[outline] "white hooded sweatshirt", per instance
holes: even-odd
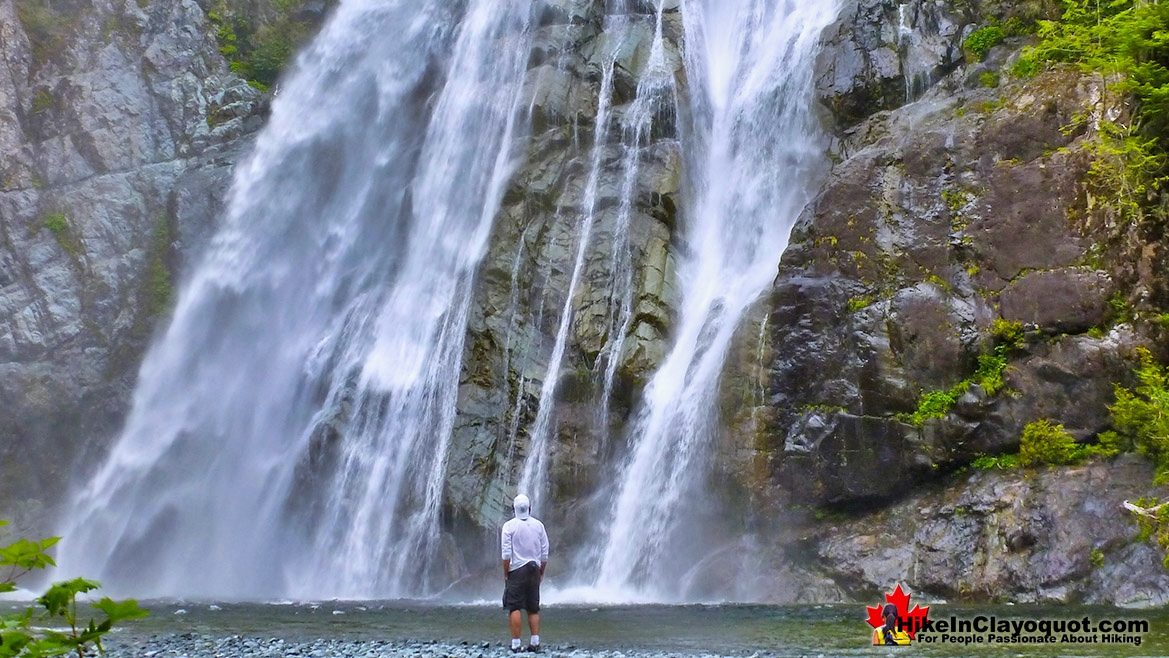
[[[530,503],[527,497],[521,494],[514,501],[515,518],[507,521],[502,528],[501,536],[502,560],[510,560],[509,570],[514,571],[530,563],[540,564],[548,562],[549,550],[549,542],[543,523],[529,515]]]

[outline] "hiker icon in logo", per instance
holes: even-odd
[[[915,605],[911,611],[909,607],[910,597],[899,583],[894,591],[885,595],[885,604],[867,607],[868,617],[867,621],[872,630],[872,644],[877,646],[890,645],[902,646],[911,644],[917,632],[928,623],[928,608]]]

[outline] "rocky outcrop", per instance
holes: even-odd
[[[867,597],[900,581],[929,596],[1161,606],[1169,597],[1159,549],[1136,540],[1135,524],[1119,503],[1153,491],[1151,468],[1134,456],[1067,469],[967,471],[976,456],[1016,452],[1023,426],[1042,418],[1060,422],[1080,441],[1091,442],[1109,427],[1114,383],[1131,382],[1135,347],[1156,345],[1154,326],[1130,322],[1119,300],[1160,288],[1148,265],[1156,243],[1126,252],[1146,255],[1138,276],[1092,208],[1087,181],[1098,120],[1123,118],[1125,104],[1097,77],[1062,68],[1019,80],[1006,74],[1017,40],[991,50],[985,62],[965,61],[960,42],[978,24],[1044,11],[1040,4],[1003,7],[990,3],[906,3],[899,16],[917,29],[898,33],[897,3],[859,2],[850,5],[830,33],[820,63],[819,94],[834,118],[837,162],[828,183],[797,225],[769,299],[767,410],[753,434],[754,463],[739,475],[769,516],[786,526],[777,542],[796,581],[823,595],[825,576],[847,595]],[[933,87],[907,91],[918,71]]]
[[[1101,82],[1074,72],[1054,72],[994,89],[964,87],[960,71],[917,103],[872,117],[847,135],[832,180],[798,226],[774,287],[771,326],[798,328],[774,333],[773,400],[777,412],[775,476],[803,502],[849,506],[902,493],[920,482],[963,465],[979,454],[1013,450],[1023,425],[1039,418],[1055,418],[1084,439],[1107,427],[1108,383],[1126,379],[1126,354],[1142,340],[1128,328],[1104,334],[1112,274],[1093,265],[1091,236],[1074,219],[1085,204],[1081,180],[1089,162],[1082,145],[1093,137],[1089,128],[1059,130],[1101,102]],[[1013,352],[1003,372],[1006,393],[971,384],[949,412],[916,426],[908,420],[926,394],[949,390],[974,375],[995,344],[995,320],[1027,323],[1026,344]],[[876,479],[870,468],[886,474]]]
[[[142,350],[158,319],[166,315],[175,278],[211,230],[233,167],[262,118],[261,96],[226,70],[198,4],[190,0],[74,4],[60,13],[47,3],[7,0],[0,3],[0,163],[0,506],[0,517],[38,515],[37,506],[16,502],[26,499],[55,501],[75,463],[95,457],[122,420]],[[80,446],[78,438],[95,439]]]
[[[817,545],[818,559],[847,590],[859,596],[892,589],[898,582],[911,582],[917,590],[947,598],[1038,603],[1079,603],[1145,607],[1161,606],[1169,602],[1169,575],[1162,566],[1163,554],[1154,546],[1137,540],[1137,527],[1119,503],[1149,494],[1152,468],[1137,457],[1125,457],[1114,463],[1026,472],[986,471],[963,475],[947,487],[930,487],[893,506],[862,518],[831,525]]]
[[[843,128],[851,127],[878,111],[896,108],[917,98],[948,74],[968,62],[963,50],[965,38],[978,28],[989,24],[1026,25],[1040,18],[1057,16],[1056,8],[1043,0],[1004,2],[997,0],[973,0],[965,2],[946,2],[939,0],[851,0],[843,5],[839,19],[824,33],[824,46],[816,65],[817,94],[821,103],[829,110],[832,122]],[[974,64],[967,72],[976,75],[986,68]],[[1017,45],[1020,39],[1012,38],[1007,45]]]

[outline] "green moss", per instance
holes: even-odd
[[[963,51],[971,61],[982,61],[991,49],[1001,43],[1007,35],[1003,27],[997,24],[992,24],[977,29],[968,36],[963,42]]]
[[[53,97],[49,90],[43,87],[37,88],[32,97],[31,110],[33,114],[41,114],[51,109],[54,103]]]
[[[930,273],[924,278],[924,282],[932,285],[940,290],[948,293],[953,291],[950,283],[935,273]]]
[[[42,217],[41,224],[54,235],[59,245],[71,256],[78,257],[81,251],[81,245],[71,225],[69,218],[63,212],[53,212]]]
[[[990,334],[996,346],[1006,346],[1010,349],[1018,349],[1024,346],[1024,327],[1022,323],[1018,321],[1012,321],[1001,318],[996,318],[992,323],[990,330]]]
[[[967,192],[957,188],[947,187],[942,189],[941,193],[941,197],[945,205],[951,212],[956,214],[961,212],[971,200],[971,195]]]
[[[993,353],[979,355],[978,362],[978,368],[973,378],[973,383],[977,384],[990,396],[996,395],[1005,388],[1005,382],[1004,373],[1007,366],[1007,358],[1004,351],[997,350]]]
[[[850,313],[856,313],[870,306],[876,301],[875,297],[868,295],[862,295],[850,298],[847,303],[847,308]]]
[[[145,312],[148,317],[154,317],[163,314],[169,310],[173,299],[173,291],[172,276],[167,262],[172,240],[170,225],[166,218],[160,218],[156,223],[153,233],[151,248],[149,252],[144,282]]]
[[[1000,74],[996,71],[985,71],[979,75],[979,83],[982,87],[989,88],[997,88],[1000,83]]]
[[[912,425],[919,427],[923,426],[927,420],[945,417],[952,409],[959,399],[968,389],[970,384],[969,380],[964,380],[950,389],[930,391],[923,393],[914,412],[901,418]]]
[[[1103,566],[1105,557],[1104,552],[1098,548],[1093,548],[1090,553],[1089,557],[1089,561],[1093,568],[1099,568]]]
[[[944,417],[949,413],[960,398],[974,385],[979,385],[988,396],[994,396],[1006,390],[1005,373],[1011,353],[1019,347],[1019,343],[1014,341],[997,344],[989,353],[979,354],[977,361],[978,365],[973,375],[960,381],[948,389],[923,392],[913,413],[898,416],[903,421],[921,428],[927,420]]]
[[[16,5],[17,15],[29,40],[35,66],[42,65],[65,50],[81,16],[80,11],[59,11],[47,0],[17,0]]]
[[[978,470],[1007,470],[1020,467],[1018,454],[1006,454],[997,456],[985,455],[980,455],[971,462],[971,467]]]

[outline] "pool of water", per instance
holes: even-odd
[[[821,656],[914,655],[937,656],[1169,656],[1169,610],[1131,611],[1112,608],[1005,606],[967,607],[936,605],[931,608],[932,619],[994,615],[1000,619],[1131,619],[1148,621],[1150,632],[1141,635],[1141,645],[1124,644],[986,645],[969,646],[915,643],[912,648],[871,647],[864,604],[798,607],[753,605],[623,606],[551,605],[542,610],[542,637],[547,647],[591,651],[619,650],[624,652],[715,653],[747,656],[758,652],[780,656]],[[118,631],[123,638],[179,633],[219,636],[236,635],[297,640],[321,638],[404,641],[421,640],[501,644],[506,638],[505,613],[492,605],[441,605],[407,602],[325,602],[280,604],[153,601],[143,603],[153,614]]]

